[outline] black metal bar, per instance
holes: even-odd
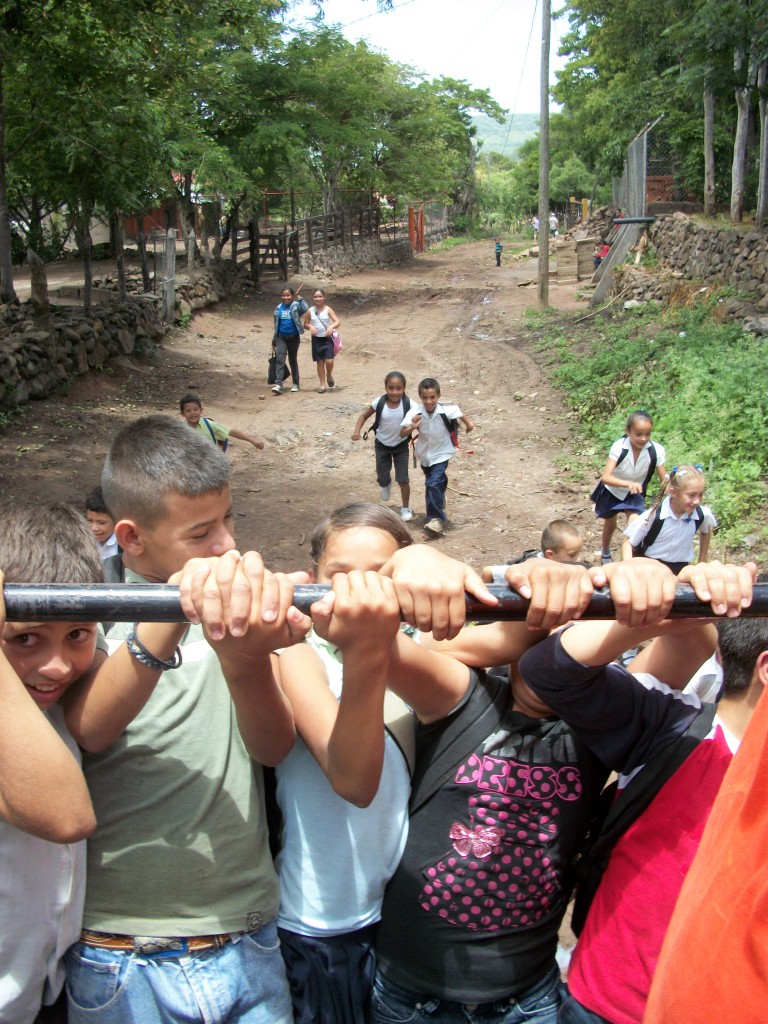
[[[12,621],[34,622],[53,621],[120,621],[171,622],[184,621],[177,587],[159,584],[79,585],[42,585],[6,584],[4,590],[7,620]],[[529,602],[505,586],[491,585],[488,590],[499,599],[499,605],[490,607],[467,595],[467,618],[488,621],[513,621],[525,619]],[[677,586],[677,594],[670,614],[671,618],[713,617],[710,606],[698,600],[689,586]],[[594,592],[584,619],[612,619],[616,612],[607,589]],[[294,604],[305,613],[311,604],[322,597],[329,589],[327,585],[310,584],[295,587]],[[768,617],[768,584],[757,584],[754,589],[752,605],[741,614],[753,617]]]
[[[623,217],[613,218],[613,223],[618,226],[625,224],[646,224],[653,223],[657,217],[654,216],[640,216],[636,217]]]

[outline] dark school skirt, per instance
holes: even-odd
[[[377,926],[372,925],[344,935],[323,938],[301,935],[282,929],[278,929],[293,1004],[295,1024],[367,1024],[376,968],[376,960],[374,948]]]
[[[600,481],[589,498],[595,503],[595,514],[597,518],[610,518],[623,511],[642,514],[644,510],[644,494],[628,494],[625,499],[618,498]]]
[[[331,336],[317,337],[313,336],[311,340],[311,347],[312,359],[316,362],[334,359],[333,342]]]

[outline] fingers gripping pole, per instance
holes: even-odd
[[[178,587],[163,584],[75,585],[45,585],[5,584],[4,591],[7,619],[11,621],[180,622],[186,619],[181,610]],[[468,619],[491,621],[517,621],[526,618],[529,602],[504,585],[492,585],[487,589],[499,599],[498,606],[488,606],[467,594],[466,599]],[[711,606],[698,600],[689,586],[677,586],[677,591],[670,618],[712,617]],[[608,590],[595,591],[582,619],[613,619],[616,613]],[[296,586],[293,603],[304,613],[331,588],[326,585],[311,584]],[[741,613],[746,616],[768,617],[768,583],[754,586],[752,605]]]

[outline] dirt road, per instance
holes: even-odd
[[[328,510],[354,499],[378,499],[372,443],[350,439],[359,410],[382,392],[385,372],[396,367],[406,374],[413,399],[421,376],[437,376],[445,399],[459,404],[475,422],[475,432],[460,437],[461,452],[450,464],[447,507],[454,527],[433,544],[476,565],[505,560],[537,544],[542,527],[552,518],[563,516],[578,524],[587,539],[584,553],[590,558],[596,548],[588,483],[576,487],[561,480],[557,459],[570,451],[569,428],[563,404],[542,373],[523,321],[525,310],[536,302],[535,274],[534,262],[507,264],[497,270],[491,243],[476,243],[424,254],[397,268],[375,270],[323,283],[342,324],[344,350],[336,363],[336,389],[319,395],[308,339],[300,349],[301,392],[274,397],[265,380],[278,284],[196,314],[187,332],[176,331],[147,363],[129,359],[75,382],[66,395],[30,405],[2,437],[0,468],[3,491],[33,501],[68,500],[80,506],[87,491],[98,482],[102,462],[114,431],[139,416],[156,410],[178,415],[178,398],[188,390],[201,393],[209,416],[267,440],[263,452],[239,441],[230,446],[239,546],[261,550],[269,566],[280,569],[304,568],[308,562],[308,539],[314,525]],[[418,468],[412,474],[415,539],[424,539],[423,476]],[[578,308],[574,287],[550,284],[550,303],[562,309]],[[303,292],[310,297],[316,281],[307,280]]]

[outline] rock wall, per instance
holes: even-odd
[[[154,343],[164,335],[166,329],[160,319],[157,300],[152,297],[143,296],[120,303],[110,303],[95,307],[87,318],[81,311],[61,308],[52,312],[47,326],[35,319],[30,305],[10,306],[4,310],[0,333],[0,405],[5,408],[17,406],[35,398],[46,397],[71,376],[83,374],[93,368],[103,366],[116,355],[132,353]]]
[[[353,249],[340,247],[317,250],[311,257],[308,253],[301,254],[299,262],[299,274],[327,279],[377,266],[382,266],[401,263],[413,257],[413,249],[409,240],[383,245],[374,239],[355,245]]]
[[[762,335],[768,335],[768,237],[762,232],[732,228],[720,228],[698,224],[681,213],[662,217],[650,225],[649,236],[659,262],[657,267],[625,265],[614,268],[612,290],[614,295],[623,294],[625,309],[651,302],[666,302],[684,281],[699,282],[706,288],[729,286],[739,294],[722,299],[726,319],[741,321],[746,329]]]

